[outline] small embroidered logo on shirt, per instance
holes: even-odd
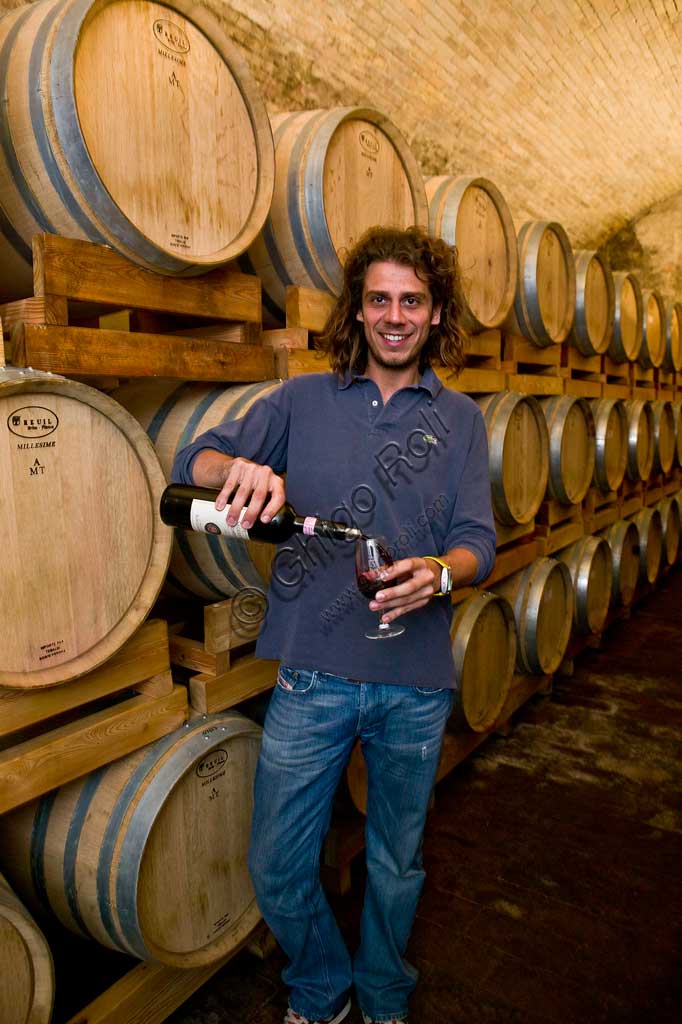
[[[426,442],[432,445],[437,445],[438,439],[434,435],[430,434],[424,434],[423,437]]]

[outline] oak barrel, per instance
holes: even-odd
[[[676,442],[675,419],[672,403],[667,400],[658,400],[651,403],[654,428],[654,456],[652,468],[652,472],[667,474],[672,468],[676,454]]]
[[[613,579],[613,570],[611,550],[606,540],[592,535],[585,535],[569,547],[557,552],[556,558],[567,566],[571,576],[574,592],[574,602],[573,623],[575,632],[581,634],[599,633],[603,628],[610,608]]]
[[[0,527],[4,548],[0,580],[0,621],[7,624],[0,649],[0,686],[39,687],[65,682],[91,670],[114,654],[140,625],[152,607],[167,572],[173,532],[161,522],[157,506],[166,481],[155,450],[137,421],[116,400],[82,383],[39,371],[0,368],[0,480]]]
[[[604,257],[595,251],[577,249],[575,253],[576,301],[574,322],[571,334],[571,342],[583,355],[590,356],[605,353],[610,345],[613,328],[615,308],[615,300],[613,276],[610,268]]]
[[[154,445],[165,474],[169,477],[176,453],[208,429],[243,416],[256,401],[280,385],[278,380],[236,386],[170,381],[137,380],[124,385],[115,392],[115,398],[139,421]],[[197,596],[209,602],[232,597],[246,588],[262,589],[268,584],[275,550],[273,545],[178,530],[175,534],[167,583],[177,594]]]
[[[662,368],[668,372],[682,372],[682,303],[675,301],[669,301],[666,308],[666,318],[665,347]]]
[[[595,425],[591,407],[585,399],[567,395],[540,398],[539,402],[546,420],[549,434],[550,465],[547,492],[549,496],[566,505],[582,502],[592,482],[596,462]]]
[[[680,539],[681,527],[680,508],[677,502],[671,497],[666,497],[660,501],[656,507],[660,513],[662,526],[662,557],[663,565],[668,566],[673,565],[677,559],[680,549]]]
[[[640,365],[645,368],[657,368],[661,366],[665,357],[666,335],[666,312],[664,300],[656,290],[648,290],[643,292],[643,327],[642,342],[637,360]]]
[[[50,1024],[54,999],[54,971],[51,953],[45,938],[27,910],[11,890],[4,878],[0,874],[0,1021],[4,1024]]]
[[[236,947],[260,919],[246,864],[252,811],[252,789],[262,729],[238,712],[229,711],[197,719],[162,739],[61,788],[5,817],[0,842],[0,860],[18,891],[47,908],[71,931],[139,958],[187,968],[213,962]]]
[[[384,114],[369,108],[351,107],[276,114],[271,120],[275,144],[275,183],[271,209],[262,231],[241,262],[244,269],[257,274],[263,283],[263,304],[276,319],[281,319],[286,304],[286,289],[290,284],[315,288],[335,295],[340,293],[343,279],[342,264],[346,252],[366,229],[377,224],[405,228],[415,224],[427,227],[428,211],[423,181],[416,159],[396,126]]]
[[[675,461],[678,466],[682,466],[682,401],[674,401],[672,405],[675,433]]]
[[[642,291],[638,278],[632,272],[621,271],[613,274],[614,288],[614,323],[612,336],[608,348],[608,354],[614,361],[621,363],[637,360],[642,343],[643,327],[643,312]]]
[[[517,669],[526,673],[552,674],[559,666],[564,656],[571,634],[574,597],[570,573],[564,564],[552,558],[541,557],[533,561],[530,565],[492,587],[495,593],[507,598],[513,608],[518,640],[517,651]]]
[[[545,221],[531,221],[524,224],[518,234],[518,250],[519,264],[517,284],[513,306],[504,324],[506,330],[521,334],[537,346],[546,347],[564,342],[572,328],[575,311],[576,294],[575,266],[572,248],[565,230],[559,223]]]
[[[633,521],[621,519],[613,523],[599,534],[607,541],[611,551],[613,569],[612,604],[627,607],[632,604],[639,575],[639,534],[637,526]]]
[[[484,330],[501,326],[513,305],[518,273],[518,260],[515,229],[507,203],[498,188],[489,179],[467,176],[437,176],[426,180],[426,193],[429,204],[429,226],[431,233],[444,239],[448,244],[457,246],[465,301],[464,325],[469,330]]]
[[[628,424],[626,411],[622,400],[604,398],[590,400],[595,427],[595,462],[593,480],[596,487],[604,493],[616,491],[622,483],[626,472],[628,453]]]
[[[663,549],[663,526],[660,513],[656,507],[644,507],[631,518],[639,531],[639,571],[638,582],[653,584],[660,573]]]
[[[678,511],[680,518],[682,524],[682,490],[681,490],[672,495],[672,501],[677,505]],[[678,552],[678,560],[682,558],[682,538]]]
[[[488,439],[491,494],[494,513],[498,521],[506,525],[529,523],[535,516],[545,495],[549,471],[549,436],[545,419],[537,400],[532,396],[512,391],[503,391],[496,394],[479,396],[476,400],[483,413]]]
[[[0,23],[0,74],[4,101],[0,108],[0,220],[4,242],[0,254],[9,252],[3,298],[31,294],[31,238],[42,231],[111,245],[133,261],[153,271],[172,275],[197,273],[237,257],[255,238],[267,215],[274,183],[273,141],[265,107],[245,62],[217,19],[205,6],[186,0],[120,2],[111,0],[47,0],[12,11]]]
[[[654,418],[651,401],[642,399],[630,399],[624,402],[628,421],[628,456],[627,475],[630,480],[635,482],[647,480],[651,473],[654,460]]]
[[[466,726],[476,732],[484,732],[492,728],[504,704],[511,685],[516,657],[516,634],[512,609],[506,600],[498,595],[484,591],[470,597],[455,607],[450,632],[457,689],[457,698],[453,714],[462,719]]]

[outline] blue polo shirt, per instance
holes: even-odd
[[[297,513],[352,523],[368,535],[384,537],[394,559],[416,555],[440,555],[454,547],[468,548],[478,560],[477,583],[493,569],[496,542],[491,505],[486,431],[480,409],[470,397],[445,388],[430,368],[416,384],[399,390],[384,406],[378,386],[367,377],[321,373],[293,377],[255,403],[243,417],[206,432],[176,455],[172,477],[177,482],[192,483],[192,462],[201,450],[212,449],[271,466],[276,473],[286,473],[286,494]],[[449,599],[433,599],[427,606],[401,617],[407,631],[399,637],[383,641],[366,640],[363,633],[380,620],[356,587],[353,543],[298,536],[279,546],[274,558],[266,618],[257,643],[257,655],[294,666],[366,681],[433,687],[455,687],[449,628],[453,611]]]

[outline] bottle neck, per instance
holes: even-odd
[[[306,536],[325,536],[338,540],[357,539],[363,536],[360,529],[337,522],[325,520],[317,517],[295,515],[294,526],[297,531],[302,533]]]

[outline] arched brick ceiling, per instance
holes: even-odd
[[[271,112],[334,105],[373,105],[387,113],[404,133],[425,173],[481,174],[494,181],[506,197],[518,226],[529,217],[560,220],[575,244],[595,244],[649,207],[682,189],[682,5],[679,0],[342,0],[200,0],[231,25],[232,34],[246,55]]]

